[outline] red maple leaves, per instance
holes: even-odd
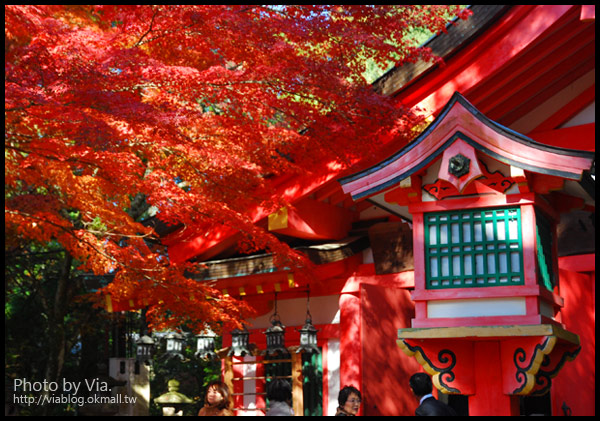
[[[461,12],[457,7],[372,5],[230,6],[135,6],[5,6],[5,228],[8,246],[25,240],[58,241],[89,271],[115,274],[114,280],[103,292],[120,301],[133,300],[148,306],[155,329],[191,320],[197,325],[222,321],[237,323],[248,309],[184,275],[188,265],[171,265],[163,250],[144,241],[153,233],[132,217],[131,199],[141,193],[164,222],[193,226],[229,226],[245,235],[246,250],[261,249],[292,256],[291,250],[253,223],[248,212],[258,207],[275,210],[282,206],[280,198],[272,197],[273,181],[283,174],[303,174],[313,167],[336,162],[343,165],[373,153],[379,132],[405,133],[410,111],[397,108],[391,99],[377,95],[361,76],[366,57],[380,62],[430,57],[429,51],[411,46],[406,32],[415,27],[426,27],[436,32],[443,29],[449,15]]]

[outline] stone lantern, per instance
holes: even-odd
[[[183,407],[190,404],[194,403],[194,401],[182,393],[178,392],[179,388],[180,382],[174,379],[168,380],[168,392],[156,398],[155,397],[155,402],[161,406],[164,416],[183,416]]]
[[[143,335],[136,343],[137,347],[136,352],[136,359],[138,362],[142,362],[149,365],[155,350],[155,342],[151,337],[147,335]]]
[[[174,357],[178,357],[183,360],[184,358],[183,354],[183,350],[185,346],[185,339],[183,335],[179,333],[175,332],[169,332],[165,338],[166,340],[166,351],[169,356]]]

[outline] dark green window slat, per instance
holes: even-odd
[[[323,411],[322,405],[323,397],[323,381],[322,354],[312,354],[302,353],[303,400],[304,416],[323,416]],[[265,364],[265,375],[267,378],[265,386],[265,391],[273,377],[279,376],[284,377],[291,377],[292,366],[290,362]],[[267,398],[267,405],[270,409],[270,403]],[[290,357],[284,357],[281,359],[285,360]]]
[[[555,274],[553,269],[552,260],[552,250],[553,248],[551,226],[549,220],[540,212],[536,212],[536,237],[537,247],[538,273],[539,282],[551,291],[556,284]]]
[[[425,249],[427,289],[457,288],[524,284],[522,254],[521,221],[520,208],[495,208],[429,213],[425,214]]]
[[[303,395],[304,416],[323,416],[323,409],[322,405],[323,399],[323,380],[322,357],[322,353],[305,354],[302,355]]]

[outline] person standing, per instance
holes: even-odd
[[[213,381],[208,384],[203,407],[199,411],[198,416],[234,416],[233,412],[230,408],[230,393],[227,385],[220,381]]]
[[[420,416],[456,416],[457,414],[453,409],[444,403],[439,401],[433,397],[432,393],[433,387],[430,377],[424,373],[417,373],[412,375],[409,381],[409,384],[415,397],[419,400],[419,407],[415,410],[415,415]]]
[[[267,387],[267,397],[269,401],[269,405],[270,409],[267,411],[266,416],[293,416],[294,414],[291,404],[292,400],[292,392],[290,383],[284,379],[276,378],[269,383]]]
[[[340,390],[338,397],[338,407],[335,416],[356,416],[360,408],[361,402],[361,394],[359,390],[353,386],[346,386]]]

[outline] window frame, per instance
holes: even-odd
[[[508,207],[478,208],[430,212],[423,213],[424,234],[425,276],[425,286],[427,290],[480,287],[525,285],[525,277],[523,263],[523,243],[521,210],[519,206]],[[436,237],[432,243],[432,235]]]

